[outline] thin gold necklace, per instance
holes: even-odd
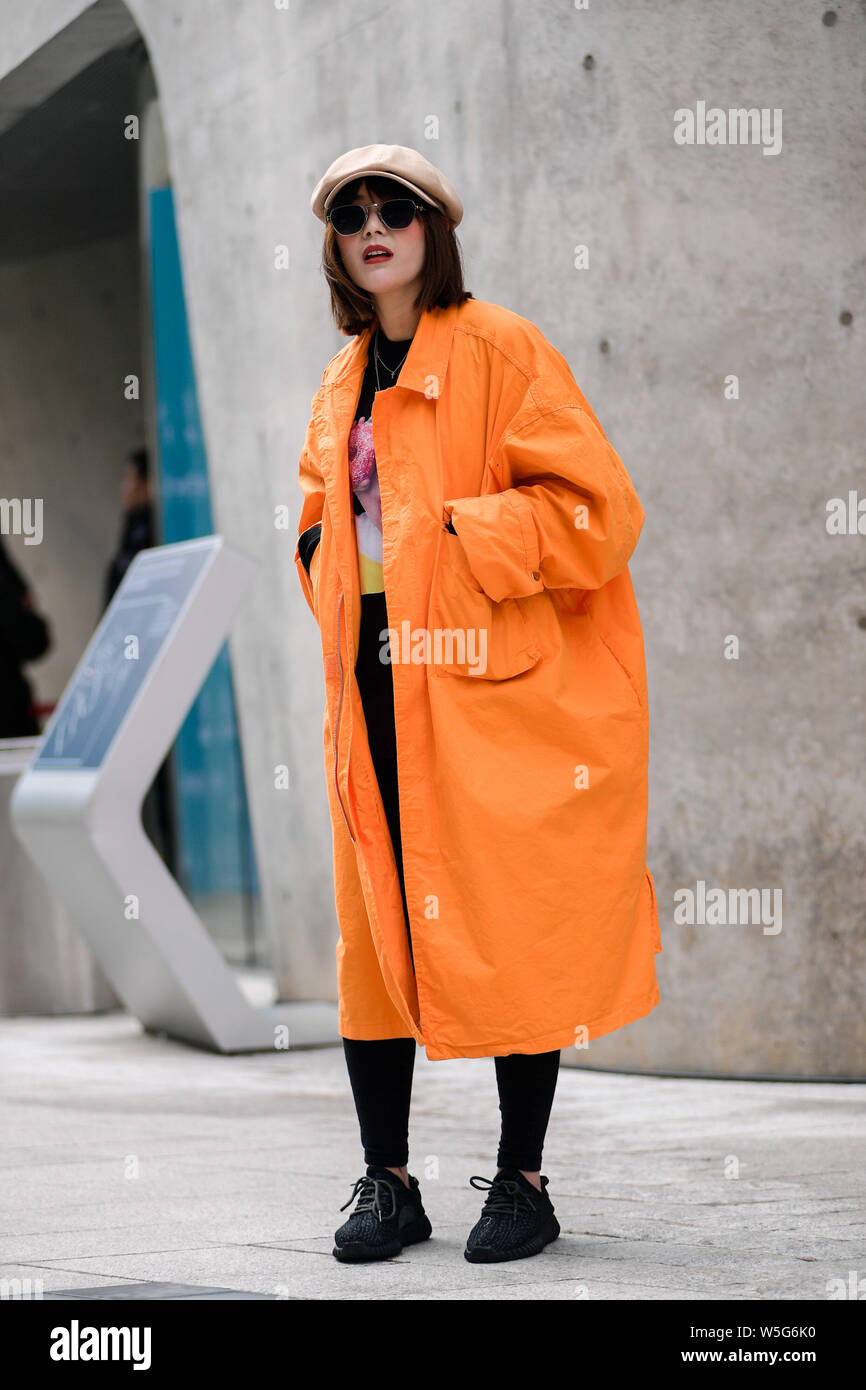
[[[393,385],[394,379],[408,356],[409,348],[400,363],[393,370],[381,359],[378,351],[379,331],[379,326],[377,325],[374,343],[374,362],[377,390],[381,389],[379,373],[379,363],[391,376]]]

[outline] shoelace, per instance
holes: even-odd
[[[383,1218],[383,1212],[382,1193],[387,1190],[390,1200],[391,1209],[388,1215],[393,1216],[396,1211],[396,1200],[393,1187],[389,1182],[383,1179],[373,1178],[368,1175],[362,1175],[355,1183],[353,1191],[349,1199],[339,1210],[343,1211],[352,1203],[360,1189],[360,1195],[355,1213],[363,1211],[373,1211],[380,1223]]]
[[[478,1176],[472,1176],[469,1184],[479,1190],[489,1189],[483,1208],[483,1214],[501,1213],[510,1215],[516,1219],[521,1201],[533,1213],[535,1208],[531,1199],[516,1180],[504,1178],[498,1176],[491,1180]]]

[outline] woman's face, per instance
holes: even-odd
[[[373,208],[360,232],[337,239],[344,266],[351,279],[362,289],[374,296],[412,287],[420,287],[425,256],[425,237],[422,214],[417,214],[406,229],[390,230],[380,218],[377,209]],[[401,193],[385,192],[378,196],[367,188],[366,181],[362,181],[352,201],[361,204],[382,203],[395,196],[412,196],[410,190],[404,189]],[[384,248],[390,255],[369,260],[364,257],[374,247]]]

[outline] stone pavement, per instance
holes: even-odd
[[[484,1199],[467,1179],[494,1174],[498,1113],[492,1059],[429,1062],[417,1052],[409,1170],[418,1174],[435,1238],[382,1265],[345,1266],[332,1259],[332,1236],[355,1179],[363,1170],[351,1095],[340,1048],[222,1057],[148,1035],[124,1012],[93,1017],[8,1019],[0,1022],[0,1068],[4,1101],[2,1280],[28,1280],[45,1295],[104,1290],[103,1297],[371,1299],[828,1300],[828,1281],[866,1278],[865,1085],[667,1079],[562,1068],[543,1163],[563,1235],[538,1257],[502,1265],[474,1266],[463,1260],[463,1243]]]

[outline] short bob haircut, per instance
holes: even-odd
[[[445,308],[473,297],[464,287],[462,258],[459,244],[449,220],[438,208],[426,203],[423,218],[425,237],[425,255],[422,287],[413,304],[423,312],[432,307]],[[374,321],[376,314],[374,299],[350,278],[343,264],[339,249],[340,240],[331,223],[326,222],[321,266],[330,290],[331,308],[338,329],[347,336],[358,335]],[[367,186],[376,201],[384,201],[390,198],[413,196],[406,186],[388,178],[367,177]],[[336,196],[332,207],[353,202],[361,182],[359,177],[343,187]]]

